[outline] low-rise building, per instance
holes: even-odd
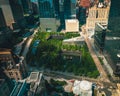
[[[79,21],[76,19],[68,19],[66,20],[65,21],[65,28],[66,32],[79,32]]]

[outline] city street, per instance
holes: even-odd
[[[39,28],[35,29],[33,34],[28,40],[25,46],[24,50],[22,54],[23,57],[26,58],[26,55],[29,50],[29,48],[33,39],[34,35],[37,33]]]

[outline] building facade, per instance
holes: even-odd
[[[78,0],[64,0],[64,13],[65,19],[71,19],[69,18],[75,19],[76,17],[76,1]]]
[[[29,14],[32,10],[32,4],[30,0],[21,0],[21,2],[24,14]]]
[[[17,56],[12,54],[11,51],[12,50],[4,49],[0,49],[0,65],[7,77],[9,77],[11,79],[19,80],[23,79],[26,75],[26,69],[24,63],[23,65],[23,60],[20,60],[22,59]]]
[[[27,95],[29,96],[33,95],[34,96],[48,96],[45,84],[45,80],[43,74],[39,72],[31,72],[30,76],[27,82],[30,83],[30,88]]]
[[[38,0],[39,9],[40,23],[41,30],[44,31],[51,32],[52,31],[56,32],[59,26],[59,22],[58,25],[56,25],[58,24],[56,23],[60,21],[56,18],[55,14],[56,16],[57,13],[57,9],[54,8],[57,8],[53,5],[55,5],[54,2],[55,4],[54,0]]]
[[[65,21],[65,28],[66,32],[79,32],[79,21],[76,19],[68,19],[66,20]]]
[[[25,96],[25,92],[27,92],[27,85],[26,81],[19,81],[15,83],[15,86],[10,94],[10,96]]]
[[[9,96],[10,95],[10,91],[7,83],[6,83],[5,79],[0,79],[0,95],[3,96]]]
[[[13,27],[17,27],[15,25],[17,24],[15,23],[20,24],[24,17],[24,14],[21,0],[9,0],[10,5],[12,10],[12,14],[15,21],[14,23],[13,21]]]
[[[118,53],[117,56],[117,61],[116,68],[114,73],[115,75],[120,76],[120,53]]]
[[[108,25],[108,21],[110,8],[110,3],[111,5],[110,0],[101,0],[103,1],[99,0],[96,0],[96,2],[91,2],[91,5],[88,10],[88,16],[86,20],[86,31],[88,36],[90,36],[94,35],[95,23],[100,23],[106,25]]]
[[[65,26],[65,19],[75,19],[76,17],[76,0],[38,0],[39,9],[40,23],[42,31],[47,31],[47,29],[50,29],[52,31],[58,31],[58,30],[63,28],[64,30]],[[48,23],[47,21],[48,19]],[[45,22],[43,22],[44,20]],[[44,25],[44,29],[43,27]],[[46,21],[45,20],[46,18]],[[52,24],[53,23],[55,24]]]
[[[5,27],[6,25],[5,19],[2,11],[2,8],[0,6],[0,19],[1,23],[0,21],[0,27]]]
[[[107,26],[105,26],[99,23],[96,23],[95,28],[94,41],[94,43],[100,53],[102,53],[104,49],[105,43],[106,30]]]
[[[14,29],[17,22],[19,24],[20,21],[24,18],[23,15],[23,10],[21,2],[21,0],[0,0],[0,16],[1,14],[0,19],[2,22],[2,24],[0,24],[0,27],[5,27],[3,26],[10,27],[12,29]]]
[[[0,0],[0,18],[1,16],[0,21],[2,21],[2,24],[0,24],[0,27],[8,26],[12,28],[12,23],[16,22],[14,20],[14,19],[11,7],[9,1],[10,0]]]

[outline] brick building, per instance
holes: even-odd
[[[7,49],[0,49],[0,65],[7,77],[9,77],[11,79],[19,80],[23,79],[26,75],[26,70],[25,66],[23,62],[23,58],[21,58],[13,54],[12,54],[11,50]]]

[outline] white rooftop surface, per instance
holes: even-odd
[[[80,90],[79,85],[81,81],[76,80],[74,83],[73,88],[74,89],[72,89],[74,94],[79,95],[80,94]]]
[[[81,89],[85,91],[91,90],[92,87],[92,83],[87,81],[81,81],[80,86]]]
[[[75,23],[79,21],[76,19],[68,19],[64,21],[71,23]]]
[[[82,80],[84,81],[77,81],[77,79],[74,83],[74,85],[72,89],[74,94],[76,95],[80,95],[84,96],[82,94],[88,94],[86,95],[85,96],[91,96],[92,92],[91,88],[92,90],[92,83],[88,81]]]
[[[107,25],[103,25],[99,23],[97,23],[102,29],[106,29],[107,27]]]
[[[38,80],[39,72],[31,72],[30,77],[30,81],[37,81]]]
[[[66,42],[77,41],[84,41],[84,37],[80,36],[82,37],[77,37],[69,39],[62,40],[64,41],[62,42]]]

